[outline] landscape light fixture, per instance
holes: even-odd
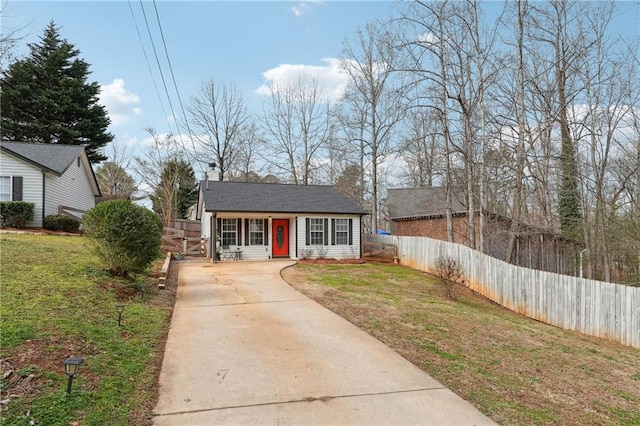
[[[125,304],[119,303],[121,304],[117,304],[116,307],[118,314],[118,326],[121,326],[121,322],[122,314],[124,310]]]
[[[74,357],[70,357],[63,362],[65,368],[65,372],[68,376],[67,395],[68,397],[71,393],[73,377],[77,374],[80,365],[84,362],[84,358]]]
[[[147,289],[147,285],[145,284],[141,284],[140,286],[141,296],[141,300],[144,301],[144,295]]]

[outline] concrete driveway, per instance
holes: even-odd
[[[290,261],[271,261],[267,262],[180,263],[178,293],[160,376],[160,396],[155,411],[155,425],[211,425],[218,424],[255,425],[403,424],[471,425],[494,424],[491,420],[376,339],[287,285],[280,277],[280,270],[294,263]]]

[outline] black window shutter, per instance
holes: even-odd
[[[305,219],[306,227],[306,240],[305,245],[308,246],[310,245],[310,219],[308,218]]]
[[[12,188],[12,201],[22,201],[23,199],[23,177],[21,176],[14,176],[12,180],[13,181]]]
[[[328,242],[329,233],[328,220],[326,217],[324,220],[324,245],[329,245],[329,240]]]
[[[331,221],[331,245],[335,245],[336,244],[335,239],[336,232],[335,229],[335,219],[332,218]]]
[[[216,239],[218,235],[219,236],[222,237],[222,220],[221,218],[217,218],[216,221],[217,222],[216,229]]]
[[[236,238],[236,242],[238,246],[242,245],[241,230],[242,220],[241,218],[237,218],[237,227],[236,231],[237,233]]]
[[[263,219],[263,243],[266,247],[268,244],[268,231],[269,233],[268,224],[268,219]]]
[[[245,246],[249,246],[249,238],[250,230],[249,223],[249,219],[245,219]]]
[[[349,232],[348,230],[349,245],[353,245],[353,219],[349,219]]]

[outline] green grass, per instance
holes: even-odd
[[[439,297],[433,278],[427,274],[402,266],[385,264],[346,265],[302,263],[284,271],[283,276],[293,286],[373,335],[462,397],[500,424],[607,424],[640,425],[640,350],[553,327],[515,314],[463,288],[457,303]]]
[[[156,290],[147,291],[143,302],[135,288],[146,281],[153,290],[153,282],[146,274],[131,281],[113,278],[102,271],[102,266],[92,253],[85,238],[71,237],[0,234],[0,277],[1,305],[0,312],[2,335],[1,357],[9,362],[2,367],[11,369],[21,377],[34,376],[28,385],[10,376],[2,384],[3,399],[9,394],[17,394],[2,413],[1,425],[26,425],[32,419],[37,424],[67,425],[73,423],[118,425],[142,423],[155,399],[155,384],[173,301]],[[72,395],[66,397],[66,379],[62,363],[68,356],[79,356],[86,359],[74,381]],[[122,326],[118,328],[115,304],[119,302],[125,303]]]

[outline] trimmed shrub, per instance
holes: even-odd
[[[126,275],[133,273],[141,272],[160,255],[160,248],[162,232],[162,224],[159,216],[144,207],[136,205],[127,200],[113,200],[99,204],[85,214],[83,220],[83,228],[86,235],[94,241],[95,252],[105,264],[110,272],[115,275]]]
[[[50,230],[54,231],[71,232],[77,232],[80,226],[80,221],[74,218],[64,215],[50,215],[45,217],[43,225],[44,228]]]
[[[35,204],[30,202],[20,201],[4,201],[0,203],[0,227],[4,228],[9,227],[14,227],[20,229],[24,229],[27,223],[33,220],[35,208]]]

